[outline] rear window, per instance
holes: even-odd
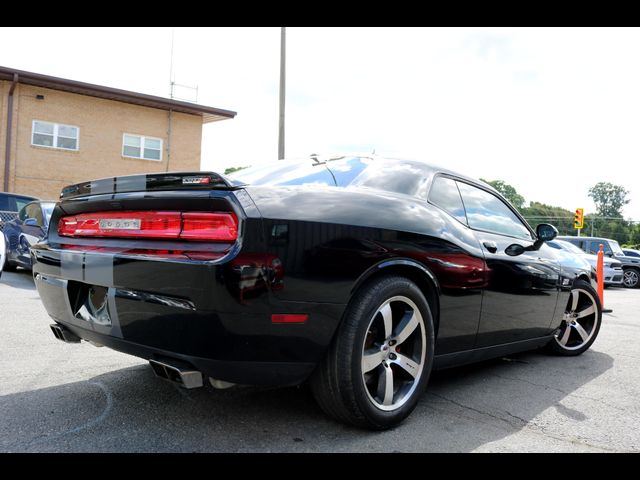
[[[337,160],[332,160],[325,163],[315,163],[307,160],[301,161],[283,161],[267,165],[247,168],[227,175],[232,179],[251,185],[285,186],[302,185],[346,186],[352,183],[368,165],[368,159],[356,157],[350,157]]]

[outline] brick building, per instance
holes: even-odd
[[[90,179],[147,172],[176,171],[196,171],[200,169],[202,124],[232,118],[237,114],[231,111],[60,78],[7,68],[0,67],[0,165],[0,187],[5,191],[35,196],[44,199],[57,199],[63,186]]]

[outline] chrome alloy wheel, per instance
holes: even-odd
[[[625,287],[632,288],[636,287],[639,283],[640,277],[637,271],[633,269],[629,269],[624,271],[623,278],[623,283]]]
[[[423,318],[417,306],[409,298],[402,296],[394,296],[383,303],[370,320],[362,350],[361,370],[366,392],[372,403],[381,410],[390,411],[398,409],[410,399],[418,384],[424,367],[426,351],[426,336]]]
[[[555,335],[555,339],[561,348],[568,350],[577,350],[583,347],[592,337],[597,330],[598,312],[598,305],[591,293],[584,289],[580,288],[576,288],[571,290],[567,308],[563,316],[563,322]]]

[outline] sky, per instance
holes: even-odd
[[[526,199],[572,209],[583,207],[587,213],[596,211],[587,190],[601,180],[621,185],[630,191],[631,202],[623,210],[625,217],[640,220],[640,28],[353,28],[287,27],[286,157],[306,157],[311,154],[368,153],[424,160],[477,178],[500,179],[514,186]],[[224,171],[226,167],[256,165],[277,159],[280,27],[224,28],[0,28],[0,65],[160,96],[169,96],[172,35],[173,41],[173,75],[176,83],[199,87],[197,103],[237,111],[237,118],[203,126],[202,170]]]

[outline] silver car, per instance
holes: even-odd
[[[622,263],[614,259],[605,256],[603,259],[604,273],[604,286],[623,286],[624,271],[623,273]],[[560,251],[580,256],[589,262],[593,268],[596,268],[597,262],[597,255],[589,254],[585,252],[581,249],[569,242],[556,239],[546,243],[551,247]]]

